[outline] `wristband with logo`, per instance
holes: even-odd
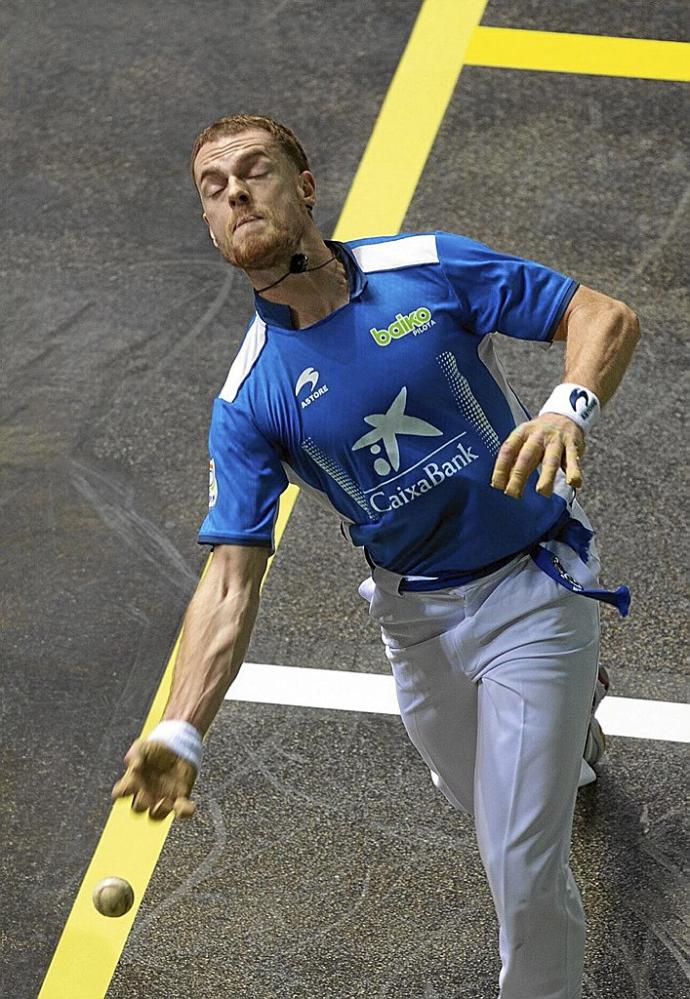
[[[155,740],[163,743],[179,756],[188,761],[199,771],[203,750],[203,743],[199,731],[190,723],[180,720],[164,720],[159,723],[148,736],[146,741]]]
[[[539,415],[550,412],[560,414],[568,417],[578,424],[585,433],[590,430],[598,423],[601,407],[598,397],[589,389],[573,383],[562,383],[555,388],[547,401],[539,411]]]

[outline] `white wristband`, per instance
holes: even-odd
[[[595,426],[599,419],[601,406],[598,398],[592,391],[574,383],[562,383],[555,388],[546,402],[539,411],[539,415],[550,412],[557,413],[568,417],[580,426],[583,431],[587,432]]]
[[[178,755],[189,762],[199,771],[203,750],[203,743],[199,731],[190,723],[180,720],[164,720],[157,725],[149,735],[146,741],[152,740],[161,741]]]

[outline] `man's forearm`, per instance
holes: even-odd
[[[243,662],[259,607],[258,587],[249,586],[225,593],[220,575],[213,572],[212,565],[192,598],[185,615],[182,638],[175,667],[171,693],[162,718],[189,721],[204,737],[223,701],[227,690],[236,677]]]
[[[634,312],[625,306],[612,305],[608,308],[593,309],[584,307],[574,310],[568,321],[564,381],[584,386],[596,394],[602,406],[609,401],[618,387],[629,364],[640,335],[639,322]]]

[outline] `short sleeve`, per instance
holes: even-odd
[[[210,470],[209,483],[209,511],[201,526],[197,539],[199,544],[232,544],[265,546],[274,551],[273,532],[280,494],[286,489],[288,482],[276,449],[261,433],[247,412],[239,405],[216,398],[213,404],[209,437]]]
[[[463,327],[481,336],[494,331],[520,339],[544,341],[551,340],[570,301],[579,286],[579,282],[540,263],[500,252],[464,236],[440,231],[436,233],[439,261],[461,309]]]

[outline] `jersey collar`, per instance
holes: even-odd
[[[344,264],[348,278],[350,290],[350,302],[359,297],[367,285],[367,275],[363,272],[350,248],[346,243],[325,239],[324,244],[332,250]],[[255,307],[259,316],[268,325],[281,327],[285,329],[293,330],[290,307],[283,304],[270,302],[255,292]]]

